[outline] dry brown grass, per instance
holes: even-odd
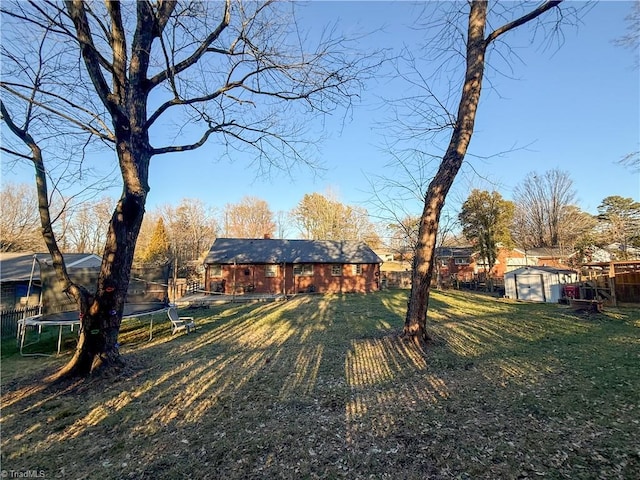
[[[609,310],[604,315],[582,316],[556,305],[526,305],[460,292],[433,293],[431,333],[439,340],[424,354],[398,338],[407,292],[385,292],[371,295],[305,296],[281,303],[233,304],[192,312],[200,327],[197,333],[171,337],[167,323],[156,329],[153,342],[146,342],[146,323],[127,325],[121,336],[122,350],[133,370],[127,377],[90,379],[51,386],[39,382],[66,358],[36,359],[2,353],[2,470],[41,471],[49,478],[97,479],[254,478],[584,478],[640,478],[640,378],[640,311],[631,309]]]

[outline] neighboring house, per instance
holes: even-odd
[[[445,282],[454,279],[461,281],[470,281],[482,276],[489,271],[489,266],[485,259],[480,257],[479,253],[471,245],[461,247],[440,247],[436,248],[438,271],[441,281]],[[568,263],[574,252],[568,254],[561,249],[541,248],[525,250],[518,248],[510,249],[499,247],[496,261],[490,273],[492,278],[503,278],[506,272],[529,266],[552,266],[562,268],[568,268]]]
[[[66,304],[70,301],[57,285],[57,281],[52,273],[51,258],[49,254],[37,253],[0,253],[1,310],[5,311],[20,308],[26,305],[33,306],[42,303],[44,312],[55,310],[59,311],[60,305],[56,305],[61,301]],[[72,280],[88,287],[95,282],[101,263],[101,259],[98,255],[81,253],[79,254],[64,254],[64,259],[69,274]]]
[[[208,291],[224,293],[242,293],[247,292],[277,294],[291,294],[305,292],[334,293],[341,292],[371,292],[379,289],[381,259],[363,242],[310,240],[217,238],[205,259],[206,280]]]
[[[508,272],[504,275],[505,295],[508,298],[530,301],[553,303],[557,303],[563,296],[563,287],[567,284],[573,284],[579,281],[579,274],[575,271],[568,269],[546,266],[527,266]]]
[[[392,262],[395,260],[396,254],[392,251],[391,250],[375,249],[374,252],[384,263],[388,262]]]
[[[610,252],[606,250],[595,245],[592,245],[587,247],[576,253],[576,254],[573,258],[575,264],[580,265],[597,262],[611,262],[614,258]]]
[[[451,280],[455,279],[461,281],[471,281],[476,273],[476,269],[474,255],[474,249],[470,246],[464,246],[460,247],[437,247],[435,253],[437,269],[438,283],[442,282],[446,283]]]
[[[576,255],[576,251],[560,248],[532,248],[534,249],[520,250],[519,251],[526,254],[530,258],[534,258],[536,261],[538,266],[543,266],[562,267],[567,268],[570,263],[572,258]]]
[[[620,243],[613,243],[604,247],[605,250],[611,254],[611,261],[620,261],[629,260],[640,259],[640,248],[637,248],[631,245],[624,245]]]
[[[512,249],[499,247],[497,259],[491,274],[495,277],[502,278],[506,272],[519,268],[536,265],[538,264],[538,258],[528,254],[522,250],[517,248]],[[484,265],[479,261],[477,268],[484,269]]]
[[[405,256],[399,252],[395,252],[390,250],[375,250],[376,255],[384,261],[380,267],[381,288],[410,288],[411,284],[411,270],[412,266],[410,262],[403,259]]]

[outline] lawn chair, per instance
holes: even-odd
[[[192,330],[190,329],[196,330],[196,325],[193,317],[179,317],[176,307],[170,307],[167,312],[167,313],[172,325],[172,335],[182,330],[186,330],[187,334]]]

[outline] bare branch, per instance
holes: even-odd
[[[119,99],[119,103],[123,103],[126,92],[126,87],[123,80],[126,78],[127,56],[127,45],[119,2],[106,2],[106,8],[111,20],[111,29],[108,37],[112,51],[112,59],[113,87],[114,95]]]
[[[32,161],[35,167],[36,183],[38,195],[38,204],[44,240],[52,257],[54,265],[58,273],[63,280],[65,289],[70,289],[76,292],[74,283],[72,282],[67,273],[63,257],[58,246],[52,227],[53,221],[50,215],[47,187],[46,172],[42,157],[42,152],[37,143],[29,133],[17,127],[13,121],[12,117],[6,109],[4,103],[0,99],[0,110],[3,119],[13,134],[17,136],[32,152]]]
[[[16,157],[31,161],[33,160],[31,156],[17,152],[19,151],[9,149],[1,145],[0,150],[5,152],[15,157]],[[4,116],[2,119],[4,120]]]
[[[488,45],[500,36],[518,27],[527,23],[553,8],[558,6],[564,0],[555,0],[551,1],[546,1],[535,9],[513,21],[498,28],[491,32],[487,37],[485,41],[486,45]]]
[[[86,66],[95,89],[100,99],[108,110],[114,115],[122,115],[117,104],[113,101],[111,92],[101,70],[101,66],[106,66],[110,72],[113,72],[113,66],[108,63],[98,52],[93,42],[91,31],[87,17],[84,2],[81,0],[67,0],[66,3],[68,13],[75,26],[77,34],[77,39],[84,57]]]
[[[33,97],[30,98],[11,87],[12,84],[0,82],[0,88],[2,88],[16,97],[28,101],[29,108],[36,106],[57,116],[67,121],[85,131],[105,141],[114,142],[113,134],[109,131],[107,126],[100,117],[93,112],[79,105],[74,104],[66,98],[51,92],[37,90],[38,92],[66,103],[70,107],[88,115],[94,120],[98,121],[108,134],[96,129],[89,124],[81,121],[53,107],[46,103],[35,100]],[[24,87],[22,84],[16,86]]]
[[[161,148],[156,148],[152,150],[153,155],[157,155],[161,154],[182,152],[187,151],[193,150],[198,148],[205,144],[209,137],[214,133],[225,131],[225,128],[231,126],[235,124],[235,122],[229,122],[227,123],[220,124],[206,130],[202,136],[199,141],[191,144],[170,146]]]
[[[217,27],[205,38],[197,49],[186,59],[174,66],[168,68],[149,79],[148,83],[150,89],[161,83],[169,77],[173,77],[197,63],[200,59],[208,50],[211,44],[218,39],[222,32],[226,29],[230,22],[230,4],[231,0],[225,0],[224,12],[221,20]]]

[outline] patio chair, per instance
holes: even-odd
[[[167,310],[167,314],[171,322],[172,326],[172,335],[180,331],[185,330],[187,334],[192,330],[190,329],[196,330],[196,325],[193,317],[180,317],[176,307],[171,307]]]

